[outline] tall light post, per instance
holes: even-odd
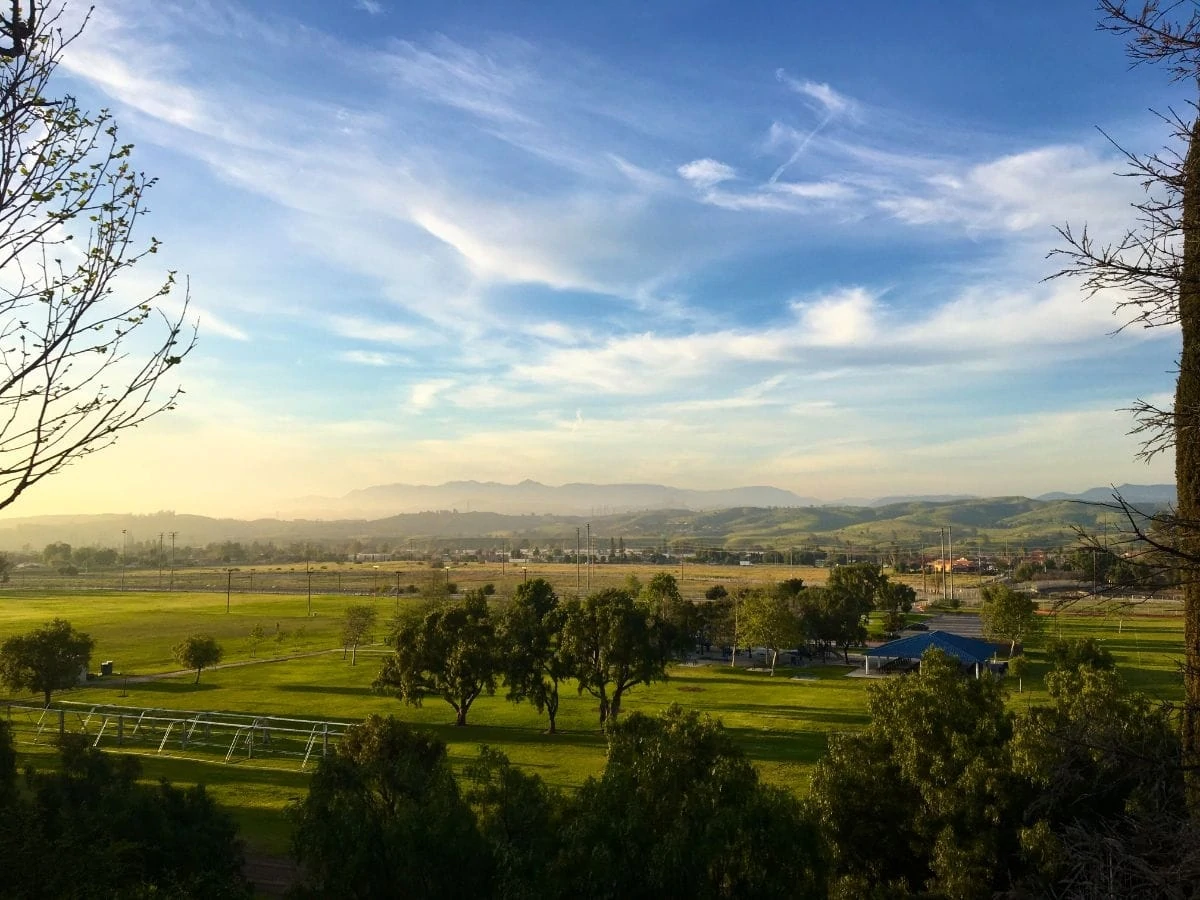
[[[158,570],[158,589],[161,590],[163,569],[163,546],[165,533],[160,532],[159,537],[157,558]]]
[[[590,594],[591,588],[592,558],[592,547],[590,527],[590,522],[586,524],[587,532],[587,589]]]
[[[178,533],[179,532],[173,531],[169,533],[171,540],[170,565],[169,590],[173,591],[173,575],[174,567],[175,545],[175,540]]]
[[[228,614],[230,610],[231,582],[233,568],[226,567],[225,571],[227,576],[227,598],[226,613]]]
[[[121,589],[124,590],[125,586],[125,576],[127,565],[127,529],[122,529],[122,533],[123,537],[122,542],[122,556],[121,579]]]

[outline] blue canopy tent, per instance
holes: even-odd
[[[870,674],[871,659],[919,661],[928,649],[937,649],[957,659],[965,666],[973,666],[977,678],[982,664],[986,665],[995,655],[996,649],[992,644],[976,639],[941,631],[929,631],[898,639],[865,651],[864,660],[866,674]]]

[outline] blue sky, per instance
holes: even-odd
[[[362,0],[105,0],[67,59],[60,84],[90,106],[111,106],[143,169],[159,176],[144,231],[166,241],[157,263],[188,273],[202,340],[179,374],[187,393],[181,408],[31,492],[10,513],[131,511],[285,515],[302,495],[337,495],[368,484],[454,480],[653,481],[694,488],[768,483],[826,500],[903,493],[1033,494],[1130,481],[1170,481],[1172,459],[1136,463],[1125,405],[1169,396],[1178,337],[1174,330],[1118,330],[1111,297],[1084,303],[1074,284],[1046,281],[1055,225],[1070,221],[1116,236],[1138,194],[1097,125],[1133,150],[1161,146],[1164,128],[1148,111],[1187,100],[1159,71],[1129,68],[1118,39],[1096,32],[1088,4],[1027,2],[801,4],[710,2],[529,3]],[[147,266],[128,281],[132,291],[161,275]]]

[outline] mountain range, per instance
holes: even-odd
[[[1123,519],[1110,506],[1115,489],[1130,503],[1148,512],[1175,500],[1171,485],[1122,485],[1116,488],[1097,488],[1078,494],[1048,494],[1038,498],[892,497],[868,503],[822,504],[777,489],[760,487],[691,492],[655,485],[612,486],[631,489],[605,494],[600,485],[482,485],[478,482],[458,482],[443,493],[444,486],[418,488],[418,493],[405,495],[403,486],[384,486],[346,495],[370,498],[344,517],[241,520],[161,512],[148,515],[111,514],[0,518],[0,551],[39,551],[49,543],[63,541],[75,546],[131,547],[162,541],[165,551],[174,536],[180,547],[232,541],[296,545],[362,542],[425,548],[480,540],[503,543],[524,540],[533,544],[574,546],[577,532],[590,526],[593,538],[607,542],[621,538],[633,546],[657,545],[666,540],[691,547],[783,547],[834,543],[858,547],[937,546],[942,527],[952,527],[955,541],[974,542],[976,546],[1069,546],[1078,539],[1077,531],[1115,533]],[[505,494],[506,488],[547,505],[560,489],[579,501],[603,500],[582,513],[471,511],[442,501],[457,497],[489,497],[489,504]],[[705,510],[675,506],[615,511],[618,504],[632,504],[636,499],[648,504],[672,500],[714,504]],[[405,497],[425,497],[425,511],[370,515],[371,508],[388,510]],[[760,502],[721,506],[743,498]]]

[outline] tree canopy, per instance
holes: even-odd
[[[13,690],[29,690],[43,695],[45,705],[49,707],[53,691],[75,686],[79,681],[81,673],[86,673],[95,641],[87,634],[77,631],[65,619],[57,618],[27,634],[10,637],[0,644],[0,680]]]
[[[199,682],[201,672],[203,668],[211,667],[218,664],[223,657],[223,648],[212,636],[204,635],[191,635],[173,647],[173,654],[176,661],[186,668],[196,670],[195,684]]]
[[[501,665],[495,626],[490,616],[486,596],[479,592],[470,592],[461,599],[441,601],[423,613],[403,615],[395,622],[389,643],[395,651],[385,659],[373,686],[376,690],[393,694],[410,705],[419,706],[428,694],[440,695],[456,712],[455,725],[466,725],[470,707],[481,694],[494,692]]]
[[[660,618],[638,603],[628,591],[609,588],[568,603],[562,638],[563,653],[571,673],[577,680],[580,693],[586,691],[598,699],[600,724],[618,716],[624,694],[633,686],[667,678],[666,667],[673,644],[673,630]]]

